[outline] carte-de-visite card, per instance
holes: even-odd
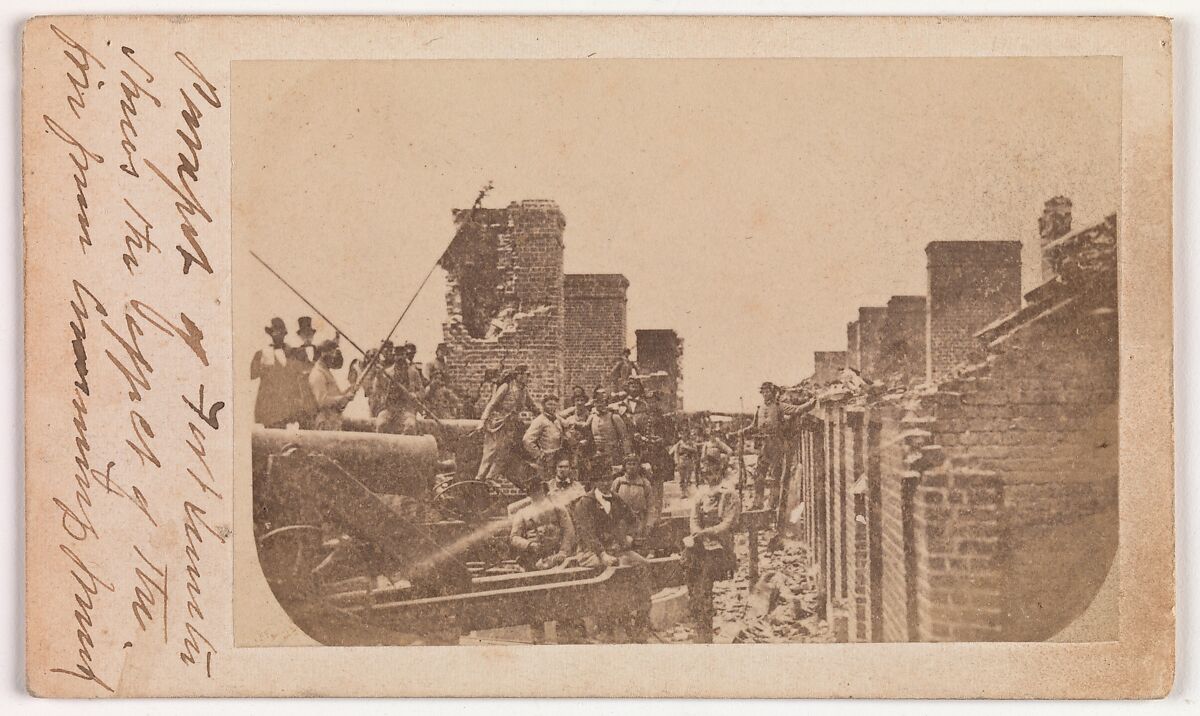
[[[26,350],[26,630],[28,689],[44,697],[181,696],[1156,697],[1170,691],[1174,672],[1171,23],[1159,18],[595,18],[41,17],[25,25],[22,81]]]

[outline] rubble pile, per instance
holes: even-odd
[[[781,549],[773,552],[766,551],[770,534],[759,534],[759,578],[752,586],[749,581],[748,551],[745,534],[739,534],[735,549],[738,559],[738,568],[733,579],[714,584],[716,643],[810,643],[835,641],[826,622],[817,615],[818,602],[816,572],[807,566],[804,547],[797,540],[785,539]],[[661,641],[676,643],[691,642],[694,631],[686,621],[657,636]]]

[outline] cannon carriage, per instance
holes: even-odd
[[[320,643],[338,645],[456,643],[459,635],[472,631],[566,619],[624,613],[647,601],[655,590],[685,583],[679,552],[688,528],[686,516],[664,517],[642,550],[653,556],[646,567],[576,568],[520,572],[508,551],[509,518],[498,495],[472,480],[472,465],[457,466],[454,455],[470,453],[471,429],[470,421],[454,421],[439,435],[399,435],[368,432],[255,429],[252,441],[256,540],[263,571],[276,598],[298,627]]]

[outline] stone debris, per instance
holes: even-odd
[[[804,547],[796,540],[784,539],[782,548],[774,552],[767,552],[768,533],[760,535],[760,552],[759,577],[752,588],[749,582],[747,536],[739,533],[736,546],[739,565],[733,579],[714,584],[715,630],[714,642],[719,643],[809,643],[834,641],[832,633],[826,622],[817,616],[818,604],[816,572],[807,565]],[[659,640],[672,643],[687,643],[693,641],[694,630],[687,620],[657,634]]]

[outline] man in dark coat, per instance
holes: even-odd
[[[260,381],[255,402],[255,422],[270,428],[285,428],[289,422],[296,421],[301,411],[301,403],[298,391],[297,372],[290,356],[291,351],[284,341],[288,332],[281,318],[275,317],[264,330],[270,337],[270,346],[256,352],[252,360],[250,372],[251,379]],[[305,392],[311,394],[305,384]]]
[[[588,492],[573,503],[572,512],[577,548],[577,565],[588,567],[633,566],[646,564],[647,559],[633,550],[633,532],[636,527],[637,517],[630,508],[614,493],[610,479],[593,475]],[[611,622],[598,624],[601,629],[616,633],[615,627],[623,627],[628,641],[643,643],[648,641],[650,633],[650,603],[648,599],[629,614],[620,615]]]
[[[312,318],[308,316],[298,317],[296,334],[301,340],[301,344],[290,350],[291,355],[297,363],[297,367],[306,375],[315,363],[317,358],[317,347],[313,341],[316,331],[312,324]]]

